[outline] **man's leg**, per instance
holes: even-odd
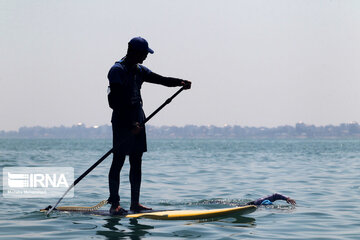
[[[141,173],[142,157],[142,153],[138,153],[130,155],[130,172],[129,176],[131,185],[131,205],[130,209],[134,212],[140,212],[146,210],[152,210],[152,208],[149,208],[144,206],[139,203],[140,191],[141,181],[141,177],[142,171]]]
[[[119,205],[120,198],[119,195],[120,175],[120,172],[124,163],[125,159],[125,155],[121,155],[114,152],[113,155],[113,159],[109,173],[108,177],[110,197],[109,196],[108,202],[115,206]]]
[[[142,162],[142,153],[134,153],[129,156],[130,168],[129,178],[131,186],[131,207],[135,207],[139,205],[140,190],[141,184],[141,178],[142,172],[141,168]]]

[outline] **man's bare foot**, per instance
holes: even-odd
[[[126,215],[128,212],[119,205],[117,206],[112,205],[110,209],[109,208],[110,215]]]
[[[144,206],[140,204],[137,205],[129,207],[131,208],[129,209],[135,213],[139,213],[139,212],[152,210],[152,208]]]

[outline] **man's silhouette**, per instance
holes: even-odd
[[[119,189],[120,179],[120,172],[125,160],[126,155],[129,155],[130,171],[129,175],[131,187],[131,203],[130,210],[137,212],[151,209],[144,206],[139,203],[141,179],[142,154],[147,151],[145,127],[141,125],[145,122],[145,116],[142,107],[142,100],[140,90],[143,82],[159,84],[170,87],[183,86],[189,90],[191,86],[191,82],[176,78],[164,77],[153,72],[147,68],[141,65],[149,53],[155,53],[150,49],[146,40],[140,37],[134,37],[128,44],[128,48],[126,56],[112,66],[108,74],[110,89],[108,96],[109,104],[113,111],[111,120],[113,133],[113,159],[109,174],[109,186],[110,196],[107,202],[111,203],[110,214],[125,214],[126,212],[120,205]]]

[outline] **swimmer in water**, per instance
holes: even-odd
[[[245,205],[254,205],[258,206],[263,205],[270,205],[274,202],[278,200],[283,200],[290,204],[295,205],[296,203],[297,202],[293,199],[291,199],[291,198],[278,193],[274,193],[274,194],[261,198],[258,199],[254,201],[249,202]]]

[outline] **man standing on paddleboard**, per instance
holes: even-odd
[[[147,151],[145,125],[144,127],[145,115],[142,106],[142,100],[140,91],[141,85],[145,82],[160,84],[168,87],[183,86],[187,89],[191,89],[191,82],[176,78],[168,77],[164,77],[153,72],[147,68],[141,65],[147,57],[148,53],[153,54],[153,50],[149,48],[148,42],[144,38],[138,37],[134,37],[128,44],[128,48],[126,56],[112,66],[108,74],[109,84],[109,90],[108,97],[109,105],[113,110],[111,122],[112,122],[113,138],[113,159],[108,178],[110,195],[108,202],[111,204],[110,213],[114,215],[122,215],[128,213],[120,205],[119,187],[120,183],[120,172],[124,163],[126,156],[129,156],[130,168],[129,178],[131,186],[131,203],[130,210],[134,212],[139,212],[142,210],[150,210],[152,209],[139,204],[141,177],[142,153]]]

